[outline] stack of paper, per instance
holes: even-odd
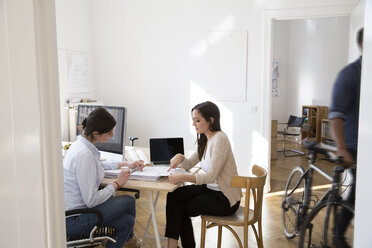
[[[105,177],[108,178],[117,178],[120,173],[122,170],[118,170],[119,169],[115,170],[105,170]]]
[[[162,178],[162,177],[166,177],[173,173],[178,174],[191,174],[190,172],[186,171],[182,168],[171,169],[168,173],[168,171],[169,167],[163,166],[145,166],[142,172],[138,170],[134,171],[131,172],[131,174],[130,179],[134,180],[155,181],[156,181]],[[120,173],[122,170],[116,169],[118,170],[105,170],[105,177],[110,178],[117,178]]]
[[[138,170],[132,173],[131,174],[130,179],[137,180],[152,181],[156,181],[162,178],[163,177],[169,176],[169,172],[168,171],[169,167],[161,166],[146,166],[142,171],[142,172]]]

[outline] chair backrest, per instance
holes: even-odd
[[[261,167],[255,164],[252,169],[253,174],[257,177],[253,177],[233,176],[231,185],[234,187],[246,188],[245,202],[244,206],[245,204],[244,222],[247,223],[249,218],[249,209],[251,197],[252,194],[253,206],[254,213],[253,220],[254,222],[258,221],[261,216],[262,209],[262,205],[264,190],[264,186],[266,182],[266,178],[267,174],[266,170]]]
[[[291,115],[290,115],[288,120],[287,127],[302,127],[303,123],[305,118],[303,117],[298,117]]]

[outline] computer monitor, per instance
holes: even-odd
[[[114,129],[114,136],[107,141],[109,142],[103,143],[94,143],[98,150],[106,152],[119,154],[124,155],[125,148],[125,144],[126,122],[126,108],[122,107],[114,106],[109,106],[87,105],[78,105],[77,120],[77,135],[80,135],[82,132],[82,123],[85,118],[95,109],[101,107],[105,108],[116,120],[116,125]]]

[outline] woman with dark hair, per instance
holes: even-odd
[[[82,208],[94,208],[100,210],[103,215],[103,226],[115,227],[117,235],[117,244],[109,242],[107,247],[122,247],[125,242],[127,247],[139,247],[137,240],[133,233],[133,229],[135,221],[135,201],[133,197],[128,195],[124,195],[113,197],[116,190],[127,182],[130,176],[129,170],[122,171],[114,182],[101,189],[99,187],[104,176],[104,168],[117,168],[121,166],[126,165],[132,168],[143,168],[143,161],[137,161],[130,164],[117,162],[103,163],[100,160],[100,154],[98,150],[94,145],[97,142],[107,142],[109,138],[113,137],[113,133],[116,122],[112,115],[103,108],[97,108],[90,113],[86,119],[82,122],[83,128],[83,132],[70,147],[63,161],[64,179],[65,211]],[[87,214],[82,215],[73,216],[66,219],[66,231],[68,235],[86,234],[90,232],[98,219],[95,215]]]
[[[196,152],[187,159],[181,154],[175,155],[171,160],[171,169],[180,166],[187,170],[193,167],[200,162],[201,169],[206,173],[199,173],[190,175],[180,174],[170,174],[169,181],[174,184],[190,182],[195,184],[181,187],[172,192],[168,193],[167,197],[166,214],[166,227],[165,236],[168,237],[168,248],[172,248],[176,247],[180,236],[183,248],[195,247],[195,243],[192,224],[190,217],[198,216],[204,214],[209,215],[222,216],[231,215],[238,209],[242,195],[240,189],[231,187],[231,180],[233,176],[238,175],[234,157],[227,135],[221,131],[220,122],[220,113],[218,107],[213,103],[208,101],[196,105],[192,110],[193,125],[196,129],[198,146]]]

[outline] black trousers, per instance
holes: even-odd
[[[172,238],[178,240],[181,236],[182,248],[195,248],[195,242],[192,224],[190,217],[198,216],[203,214],[208,215],[221,216],[232,215],[239,207],[240,201],[231,207],[229,202],[225,195],[220,191],[211,190],[204,185],[187,185],[189,186],[184,186],[177,189],[173,192],[168,193],[167,197],[166,212],[166,222],[165,237]]]

